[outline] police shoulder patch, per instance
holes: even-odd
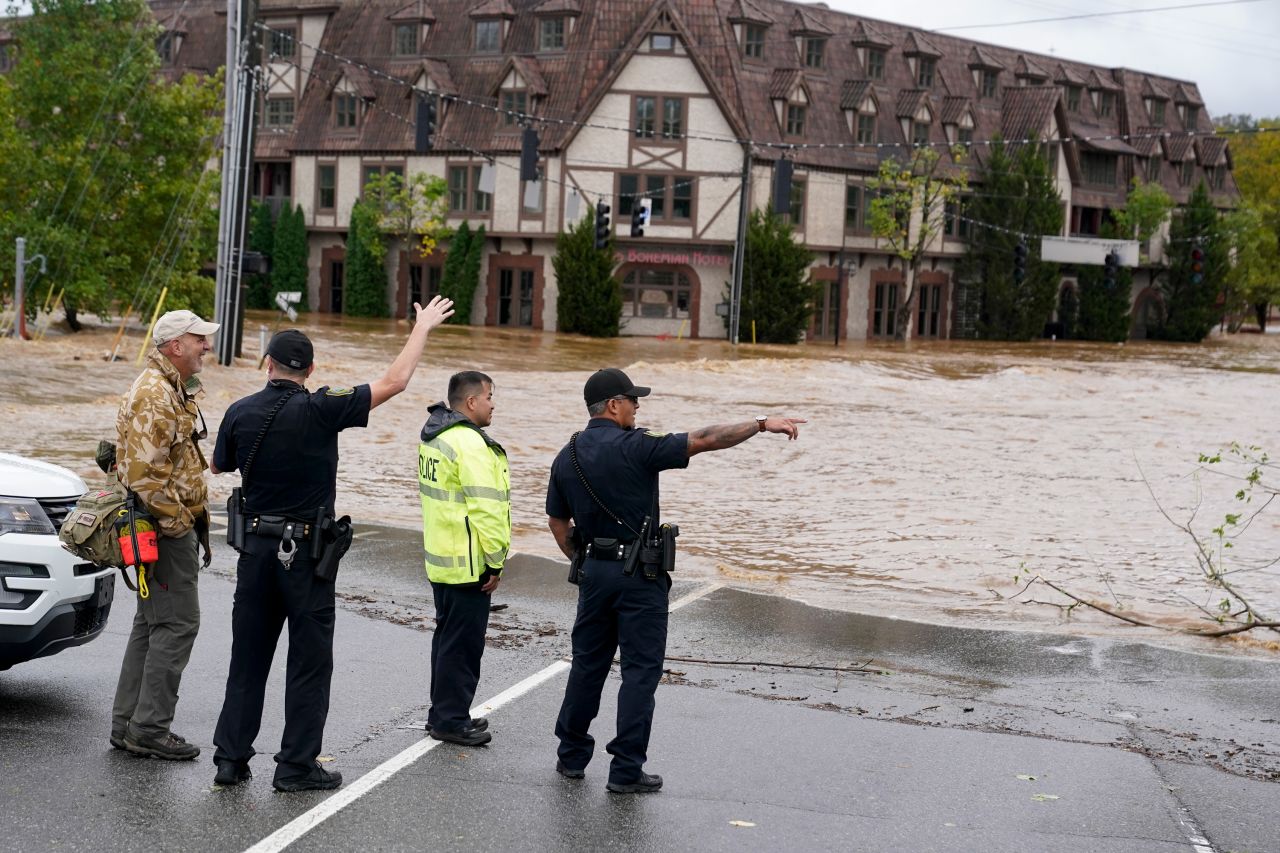
[[[354,388],[346,388],[336,387],[334,388],[328,388],[325,392],[325,396],[339,397],[348,396],[354,393]]]
[[[666,437],[669,433],[652,430],[645,430],[645,435],[652,438],[661,438]]]

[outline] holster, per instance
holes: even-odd
[[[312,553],[315,554],[319,542],[319,556],[314,565],[314,574],[317,579],[328,582],[335,581],[340,561],[352,544],[354,533],[349,515],[335,520],[329,517],[319,523],[318,535],[312,535]]]
[[[570,560],[569,572],[567,579],[570,584],[576,585],[580,584],[582,568],[586,558],[586,545],[577,528],[575,527],[570,530],[569,536],[573,547],[573,554]]]
[[[242,489],[238,487],[233,489],[227,503],[227,544],[239,553],[244,550],[245,526],[243,507]]]
[[[661,553],[661,571],[667,573],[674,571],[675,565],[676,545],[675,541],[679,534],[679,526],[672,524],[661,524],[660,529]]]

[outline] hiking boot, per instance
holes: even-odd
[[[612,793],[648,793],[660,791],[663,783],[661,776],[642,772],[637,780],[629,783],[617,783],[610,781],[606,786],[608,791]]]
[[[168,760],[191,760],[199,756],[200,748],[186,742],[184,738],[171,732],[167,732],[159,736],[149,737],[130,733],[125,735],[123,743],[126,750],[137,755],[150,756]]]
[[[430,729],[429,735],[434,739],[465,746],[481,746],[491,741],[492,736],[489,732],[473,726],[468,726],[458,730],[441,730],[437,728]]]
[[[273,786],[277,791],[289,793],[311,790],[330,790],[338,788],[342,782],[342,776],[340,772],[330,772],[316,764],[308,774],[304,776],[281,779],[277,777],[273,782]]]
[[[112,732],[109,737],[110,744],[113,749],[122,750],[126,749],[124,741],[125,739],[125,734],[123,733]]]
[[[215,785],[228,786],[238,784],[252,778],[252,773],[247,765],[233,760],[216,760],[217,771],[214,778]]]
[[[556,772],[568,779],[581,779],[585,777],[585,771],[582,769],[573,769],[565,766],[559,759],[556,764]]]

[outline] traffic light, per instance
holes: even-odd
[[[1193,285],[1197,285],[1201,284],[1204,278],[1204,251],[1197,245],[1192,248],[1190,255],[1190,280]]]
[[[1013,274],[1015,283],[1019,284],[1025,279],[1027,270],[1028,248],[1024,240],[1015,246],[1014,253],[1014,259]]]
[[[1114,290],[1117,284],[1119,268],[1119,257],[1117,253],[1113,251],[1107,254],[1104,263],[1104,284],[1108,290]]]
[[[611,207],[603,201],[598,201],[595,208],[595,237],[594,246],[598,250],[607,248],[611,235],[610,211]]]
[[[635,200],[632,211],[630,236],[635,237],[644,237],[644,227],[648,224],[650,216],[652,203],[652,199],[645,198]]]
[[[417,102],[415,137],[415,153],[421,154],[430,152],[433,145],[433,140],[437,118],[437,108],[436,95],[420,95]]]

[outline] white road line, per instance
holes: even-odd
[[[425,737],[370,771],[353,783],[248,848],[244,853],[278,853],[338,812],[418,760],[441,743],[429,737]],[[554,663],[472,708],[471,715],[478,716],[489,713],[516,699],[569,668],[569,661],[559,660]],[[720,584],[710,583],[670,605],[669,611],[674,611],[720,588]]]

